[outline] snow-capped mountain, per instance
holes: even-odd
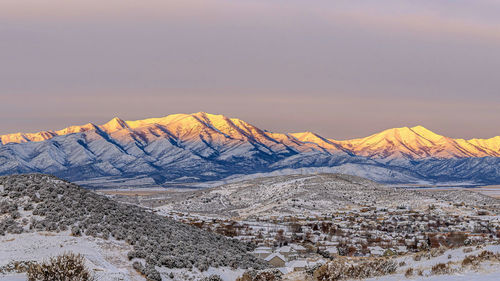
[[[164,117],[132,121],[124,121],[116,117],[104,125],[89,124],[69,127],[58,131],[47,131],[31,134],[18,133],[0,136],[0,174],[35,172],[49,173],[89,185],[99,185],[122,184],[140,186],[170,184],[174,182],[194,182],[219,180],[229,177],[259,173],[334,171],[363,176],[383,182],[452,181],[462,181],[486,183],[500,183],[500,138],[463,140],[450,138],[436,134],[420,126],[390,129],[366,138],[340,141],[326,138],[310,132],[289,134],[273,133],[258,128],[242,120],[200,112],[193,114],[177,114]]]
[[[418,126],[410,128],[406,127],[389,129],[365,138],[343,141],[339,143],[356,155],[375,157],[379,159],[396,159],[400,158],[411,159],[434,158],[444,159],[449,158],[486,157],[490,156],[495,157],[500,157],[500,137],[488,139],[476,139],[470,140],[458,139],[454,139],[439,135],[421,126]]]

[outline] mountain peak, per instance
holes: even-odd
[[[304,132],[294,133],[289,134],[294,137],[300,141],[308,141],[316,139],[323,139],[323,138],[315,133],[308,131]]]
[[[59,135],[65,135],[73,133],[77,133],[92,130],[94,130],[98,127],[92,123],[87,123],[87,124],[80,126],[72,126],[65,128],[61,130],[56,131],[56,134]]]
[[[100,126],[100,128],[104,131],[108,133],[110,133],[127,128],[128,128],[128,126],[126,122],[121,119],[117,117],[115,117],[105,124]]]
[[[443,136],[435,133],[420,125],[414,127],[412,127],[411,130],[423,137],[426,138],[426,139],[434,142],[439,140],[443,138]]]

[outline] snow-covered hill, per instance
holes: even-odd
[[[139,262],[146,265],[147,270],[141,273],[149,280],[162,280],[149,275],[159,275],[158,271],[180,269],[206,271],[210,268],[219,267],[242,269],[267,267],[264,261],[248,253],[255,248],[251,245],[234,240],[154,214],[149,210],[133,205],[120,203],[71,183],[63,181],[55,177],[37,174],[0,177],[0,280],[4,280],[2,273],[8,264],[14,262],[42,261],[43,259],[69,251],[84,255],[91,268],[98,272],[98,280],[144,280],[134,271],[139,270],[132,264]],[[181,277],[174,280],[186,280]]]
[[[242,120],[200,112],[193,114],[175,114],[160,118],[154,118],[135,121],[126,121],[116,118],[103,125],[88,124],[81,126],[74,126],[57,131],[47,131],[31,134],[18,133],[0,136],[0,174],[10,174],[32,172],[50,173],[89,186],[111,186],[115,185],[142,186],[167,185],[177,182],[198,182],[219,180],[237,175],[245,175],[293,170],[305,168],[304,172],[315,172],[329,168],[335,171],[367,177],[381,182],[462,181],[482,183],[500,183],[500,138],[463,140],[453,139],[438,135],[420,126],[391,129],[362,139],[339,141],[325,138],[311,132],[290,134],[272,133],[258,128]]]
[[[395,188],[382,185],[360,177],[340,174],[317,174],[315,175],[296,175],[265,177],[228,184],[208,189],[189,191],[170,192],[163,198],[165,206],[159,207],[159,210],[222,216],[245,217],[253,216],[310,215],[320,214],[330,211],[356,207],[357,208],[369,206],[382,206],[395,209],[399,206],[408,206],[415,210],[425,209],[432,204],[442,204],[446,205],[458,202],[463,202],[472,206],[479,206],[486,205],[495,210],[500,210],[500,200],[475,192],[467,190],[411,190],[404,188]],[[150,200],[157,200],[160,196],[156,195]]]

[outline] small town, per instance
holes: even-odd
[[[490,216],[487,210],[469,210],[461,214],[448,212],[439,206],[430,205],[424,212],[409,209],[403,205],[393,209],[387,208],[367,207],[318,215],[290,215],[250,217],[243,220],[211,217],[177,212],[171,212],[167,215],[185,223],[259,246],[253,251],[254,255],[267,261],[270,265],[285,273],[302,270],[321,264],[336,256],[369,257],[377,257],[403,255],[433,248],[480,245],[500,241],[500,219],[496,216]]]

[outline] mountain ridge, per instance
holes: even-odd
[[[203,112],[189,114],[174,114],[163,117],[129,121],[125,121],[117,117],[102,125],[97,125],[90,123],[79,126],[72,126],[56,131],[50,130],[33,133],[17,133],[0,135],[1,145],[12,143],[37,142],[51,139],[59,136],[99,129],[109,134],[122,130],[133,129],[156,125],[167,126],[172,125],[179,133],[179,125],[185,128],[194,128],[200,125],[204,125],[211,129],[228,137],[236,139],[248,139],[256,136],[259,140],[265,139],[279,143],[275,138],[283,140],[288,136],[294,138],[300,142],[314,144],[323,148],[337,150],[345,149],[366,156],[373,156],[378,153],[363,153],[364,147],[371,147],[385,141],[387,146],[396,143],[405,147],[409,151],[414,153],[413,157],[485,157],[489,156],[500,157],[500,136],[485,139],[473,138],[468,140],[451,138],[437,134],[420,125],[411,127],[390,128],[363,138],[340,140],[330,139],[310,131],[294,133],[275,133],[262,130],[240,119],[227,117],[223,115],[216,115]],[[445,145],[452,150],[449,155],[443,154],[435,154],[424,151],[417,152],[410,146],[415,144],[426,147]],[[354,148],[361,145],[362,149]],[[185,119],[190,119],[187,123]],[[413,141],[408,144],[408,140]]]
[[[163,117],[131,121],[125,121],[117,117],[102,125],[88,124],[70,127],[56,131],[44,131],[32,134],[19,133],[0,136],[0,174],[35,172],[51,173],[69,180],[86,181],[103,178],[119,181],[132,179],[139,185],[162,185],[174,181],[212,181],[234,176],[285,170],[306,169],[310,171],[327,168],[340,172],[351,171],[383,182],[414,181],[466,181],[493,183],[500,183],[500,137],[467,140],[450,138],[439,135],[421,126],[396,128],[386,130],[367,137],[350,140],[336,140],[326,138],[312,132],[296,133],[275,133],[263,130],[240,119],[200,112],[192,114],[174,114]]]

